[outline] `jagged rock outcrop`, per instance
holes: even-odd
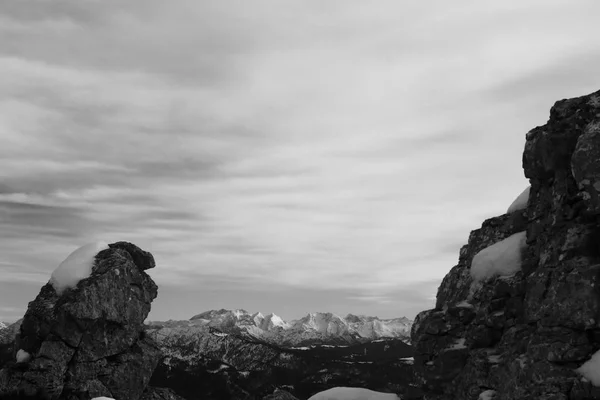
[[[140,398],[161,356],[160,350],[155,342],[145,335],[143,323],[157,294],[157,286],[144,270],[155,266],[153,256],[130,243],[117,242],[97,254],[91,276],[80,281],[77,286],[59,295],[50,282],[43,287],[34,301],[30,302],[17,336],[13,352],[21,362],[8,364],[0,373],[0,394],[20,392],[32,393],[42,390],[51,399],[90,399],[94,397],[105,396],[120,400],[134,400]]]
[[[458,263],[444,278],[438,290],[435,308],[418,314],[412,329],[412,339],[416,349],[415,367],[422,381],[426,399],[477,399],[482,392],[495,393],[494,400],[537,399],[600,399],[600,388],[594,387],[576,371],[600,346],[600,91],[586,96],[557,102],[551,109],[549,122],[528,132],[523,157],[523,167],[531,185],[527,208],[484,221],[481,228],[472,232],[466,245],[461,249]],[[496,276],[475,285],[470,277],[470,267],[474,256],[483,249],[521,231],[526,231],[527,245],[521,255],[521,270],[512,276]]]

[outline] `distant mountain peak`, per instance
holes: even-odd
[[[225,309],[221,309],[217,310],[210,310],[196,315],[190,318],[190,320],[205,319],[212,319],[218,316],[231,315],[235,315],[238,319],[242,315],[249,315],[247,311],[243,309],[235,309],[231,310]]]
[[[280,345],[296,346],[305,343],[319,343],[346,344],[357,343],[384,338],[396,338],[409,339],[412,322],[408,318],[404,317],[385,320],[369,316],[348,314],[345,318],[331,312],[309,312],[304,317],[294,320],[286,321],[274,313],[265,314],[261,312],[251,313],[243,309],[219,309],[206,311],[194,316],[188,321],[173,321],[172,324],[179,324],[213,328],[225,333],[234,333],[248,335],[257,339]]]

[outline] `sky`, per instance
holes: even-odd
[[[593,0],[428,1],[290,0],[134,0],[126,2],[91,0],[2,0],[0,12],[0,320],[12,321],[21,317],[51,273],[75,248],[92,241],[129,241],[154,254],[158,266],[148,272],[160,287],[149,320],[186,319],[205,310],[243,308],[250,312],[274,313],[290,320],[314,311],[414,318],[419,311],[433,307],[436,290],[445,274],[457,263],[459,249],[486,218],[501,215],[528,184],[520,164],[527,131],[546,122],[554,101],[600,90],[600,49],[598,45],[600,2]]]

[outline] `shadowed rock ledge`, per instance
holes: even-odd
[[[141,397],[161,356],[161,352],[155,342],[145,335],[143,323],[151,308],[151,303],[157,296],[157,286],[145,271],[155,266],[154,257],[131,243],[117,242],[97,254],[91,275],[60,295],[55,290],[51,283],[44,285],[36,298],[29,305],[17,335],[14,349],[15,357],[19,351],[28,355],[18,363],[12,362],[0,371],[0,395],[11,393],[41,394],[49,399],[88,399],[101,396],[113,397],[117,400],[135,400]]]
[[[461,250],[458,264],[447,274],[438,290],[435,309],[420,312],[414,323],[411,336],[416,349],[415,367],[421,379],[426,399],[477,399],[483,393],[494,394],[494,399],[583,399],[600,398],[600,390],[575,371],[600,349],[600,108],[600,91],[586,96],[559,101],[551,108],[549,121],[544,125],[533,129],[527,134],[523,160],[524,171],[532,186],[526,208],[485,221],[480,229],[471,232],[468,242]],[[521,270],[511,276],[495,276],[475,286],[470,274],[471,261],[478,252],[520,231],[526,231],[527,244],[521,255]]]

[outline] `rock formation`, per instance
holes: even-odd
[[[460,251],[459,262],[444,278],[438,290],[435,308],[419,313],[412,328],[412,340],[416,348],[415,367],[421,379],[426,399],[477,399],[484,393],[497,399],[583,399],[600,398],[600,390],[576,371],[600,346],[600,91],[586,96],[557,102],[551,109],[549,122],[527,133],[523,161],[524,172],[531,185],[527,207],[486,221],[481,228],[471,232],[468,242]],[[510,276],[494,276],[480,283],[473,283],[470,272],[471,262],[478,252],[520,231],[526,231],[526,246],[521,252],[521,270]]]
[[[155,342],[145,335],[143,323],[150,310],[151,303],[157,295],[157,286],[144,271],[155,266],[153,256],[130,243],[118,242],[97,254],[91,276],[80,281],[77,286],[58,295],[51,283],[45,284],[34,301],[30,302],[17,336],[13,352],[18,362],[8,364],[0,373],[0,393],[44,393],[48,399],[89,399],[95,397],[105,396],[120,400],[137,400],[142,395],[161,356],[161,352]]]

